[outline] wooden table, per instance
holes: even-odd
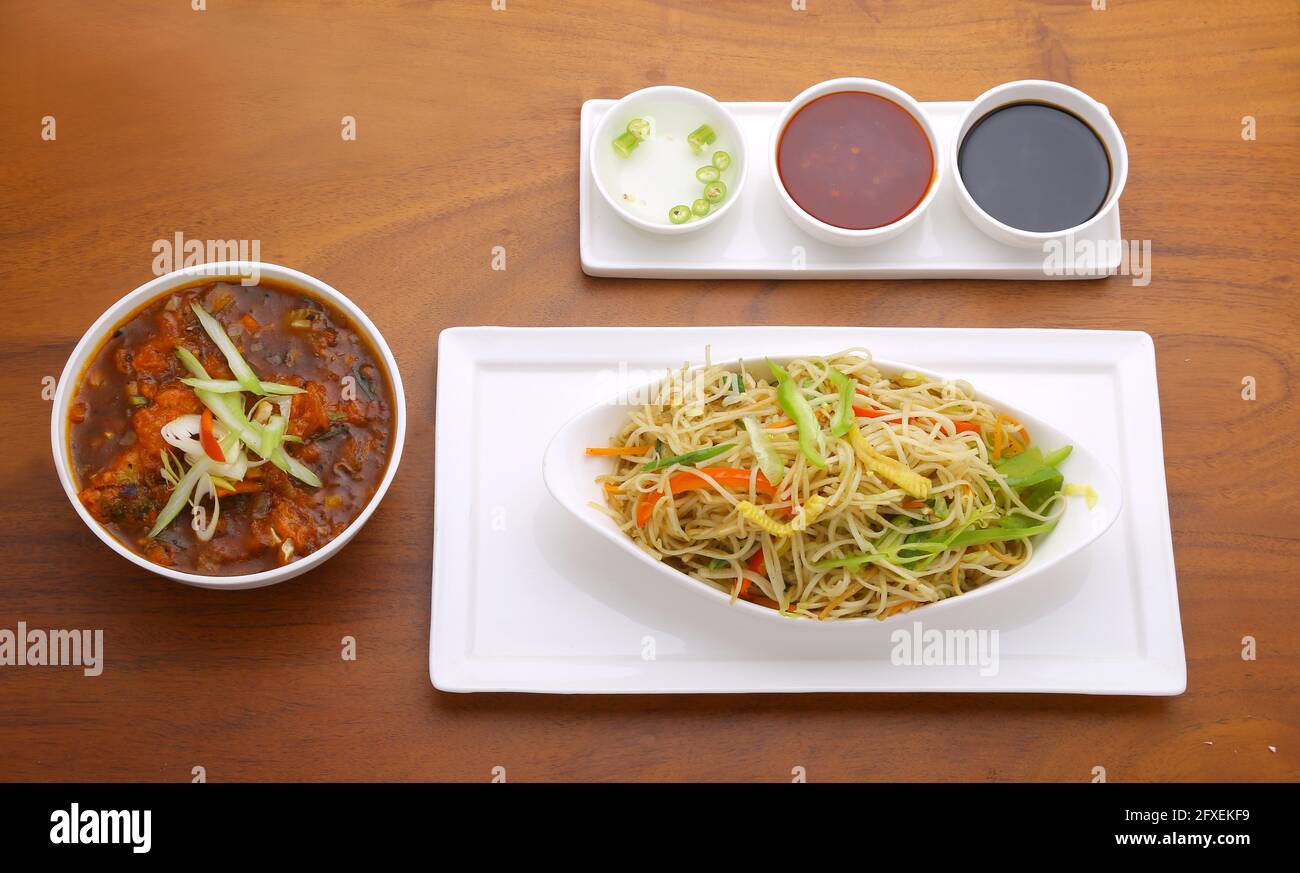
[[[788,780],[799,765],[811,780],[1086,780],[1102,765],[1111,781],[1300,778],[1300,545],[1293,497],[1300,460],[1298,253],[1300,249],[1300,10],[1294,1],[1111,0],[1098,12],[1086,1],[915,4],[838,0],[709,3],[512,0],[499,12],[488,1],[328,3],[210,0],[204,12],[183,3],[4,3],[0,33],[2,113],[0,389],[4,412],[0,529],[0,626],[104,628],[107,668],[95,679],[76,669],[0,668],[0,779],[185,781],[201,765],[210,780],[485,780],[501,765],[510,780]],[[447,325],[667,325],[736,323],[1139,328],[1155,336],[1189,688],[1174,699],[951,695],[564,698],[436,693],[428,681],[436,336]],[[849,73],[900,84],[920,100],[966,99],[1001,81],[1039,76],[1074,84],[1108,104],[1126,133],[1132,166],[1123,208],[1126,235],[1153,243],[1153,280],[1143,287],[1122,276],[1091,283],[930,281],[861,283],[593,280],[580,273],[577,245],[577,140],[580,103],[670,81],[725,99],[780,100],[819,80]],[[404,369],[410,417],[406,458],[385,503],[356,541],[324,568],[278,588],[223,594],[162,582],[111,554],[78,520],[53,474],[42,378],[58,374],[78,337],[110,303],[151,276],[154,240],[186,238],[260,240],[260,258],[306,270],[352,295],[384,331]],[[358,660],[340,659],[343,636],[356,637]],[[491,270],[492,247],[506,247],[508,270]],[[1258,660],[1242,660],[1242,637],[1256,638]],[[1258,399],[1241,399],[1244,376],[1256,378]],[[356,141],[341,138],[343,116],[356,118]],[[57,139],[42,140],[42,117],[55,117]],[[1255,117],[1257,138],[1243,139],[1243,116]]]

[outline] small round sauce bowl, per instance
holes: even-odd
[[[985,234],[996,241],[1020,247],[1039,248],[1052,241],[1061,241],[1088,230],[1115,208],[1125,186],[1128,170],[1127,150],[1122,134],[1105,106],[1078,89],[1057,82],[1045,80],[1019,80],[997,86],[985,92],[973,101],[959,125],[948,156],[958,203],[969,220]],[[1104,148],[1109,162],[1109,186],[1103,202],[1091,217],[1074,226],[1052,231],[1034,231],[1014,227],[990,215],[973,197],[963,179],[960,164],[961,151],[968,135],[982,121],[997,111],[1018,104],[1039,104],[1066,111],[1088,126]]]
[[[732,114],[713,97],[691,89],[667,85],[650,87],[628,94],[610,107],[596,127],[590,144],[589,163],[597,190],[617,215],[634,226],[652,233],[668,235],[691,233],[718,222],[733,206],[745,187],[747,164],[743,135]],[[695,200],[702,199],[705,183],[696,178],[696,170],[711,165],[711,155],[724,150],[732,160],[719,176],[727,192],[704,216],[692,215],[689,220],[675,225],[669,218],[669,210],[676,205],[692,206]],[[650,122],[650,133],[626,158],[615,149],[614,140],[626,132],[629,122],[639,118]],[[705,123],[713,128],[717,139],[697,153],[688,142],[688,136]]]
[[[840,246],[870,246],[897,236],[920,221],[932,203],[940,186],[945,165],[934,128],[919,103],[911,96],[897,87],[873,79],[848,77],[825,81],[810,87],[791,100],[778,119],[772,133],[769,151],[769,169],[782,206],[793,222],[815,238]],[[930,179],[915,203],[897,218],[877,226],[858,228],[839,226],[816,216],[797,201],[788,188],[781,171],[782,144],[793,119],[814,101],[843,92],[857,92],[881,98],[902,110],[914,121],[930,151]],[[830,192],[838,197],[838,188]]]

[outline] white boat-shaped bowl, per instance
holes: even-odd
[[[724,607],[739,610],[761,620],[827,629],[894,627],[899,620],[953,619],[954,612],[992,597],[1013,597],[1031,585],[1049,581],[1056,567],[1088,547],[1111,527],[1122,511],[1122,487],[1110,468],[1086,447],[1041,419],[976,389],[977,398],[1018,419],[1029,431],[1035,443],[1047,451],[1069,444],[1074,449],[1060,468],[1066,482],[1091,485],[1099,497],[1095,506],[1089,510],[1082,498],[1070,498],[1065,512],[1053,532],[1034,538],[1033,556],[1019,571],[962,595],[882,620],[856,619],[829,621],[790,618],[765,607],[743,601],[734,602],[725,594],[653,558],[636,545],[610,517],[592,508],[591,503],[604,504],[603,489],[595,478],[612,470],[612,458],[585,455],[586,446],[605,446],[624,423],[630,407],[615,398],[587,409],[566,423],[551,440],[543,459],[543,478],[550,493],[576,519],[623,550],[630,559],[656,569],[664,577]],[[874,359],[873,364],[887,375],[909,370],[936,379],[959,379],[912,365]],[[746,372],[761,378],[770,378],[762,362],[745,361]],[[646,398],[654,388],[640,387],[620,393],[620,397]],[[773,357],[780,364],[798,356]],[[620,568],[610,566],[610,572],[617,574]],[[738,370],[738,362],[728,366]]]

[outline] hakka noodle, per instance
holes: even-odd
[[[787,615],[818,619],[879,618],[962,594],[1018,571],[1033,555],[1033,537],[1051,531],[1064,510],[1060,464],[1070,453],[1069,445],[1044,454],[1021,423],[979,400],[965,381],[938,381],[910,371],[887,375],[877,369],[866,349],[852,349],[825,357],[682,369],[671,372],[629,416],[608,447],[589,448],[588,454],[611,456],[615,468],[601,477],[607,505],[601,506],[643,550],[704,584]]]

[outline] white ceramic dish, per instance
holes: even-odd
[[[404,440],[406,418],[404,393],[396,361],[378,329],[352,301],[326,283],[293,269],[267,263],[223,262],[190,267],[164,275],[136,288],[108,309],[86,332],[73,351],[63,371],[54,396],[51,423],[52,450],[58,475],[68,498],[87,526],[112,550],[143,569],[172,580],[199,587],[219,589],[245,589],[263,587],[293,578],[323,563],[345,546],[366,523],[384,496],[399,466]],[[228,576],[209,576],[185,572],[152,563],[124,545],[92,517],[78,497],[78,488],[71,469],[68,444],[68,411],[81,375],[108,333],[149,302],[178,288],[225,280],[235,282],[255,271],[261,278],[296,287],[337,307],[366,338],[381,357],[392,387],[394,402],[394,427],[390,459],[384,477],[364,510],[341,534],[319,550],[282,567],[251,574]]]
[[[730,111],[707,94],[677,86],[655,86],[630,93],[609,107],[590,142],[588,159],[596,189],[608,207],[634,227],[660,235],[690,234],[716,223],[733,208],[745,188],[748,165],[745,142]],[[689,206],[701,196],[703,184],[694,177],[695,169],[710,163],[710,155],[717,150],[727,151],[733,163],[721,176],[728,188],[727,196],[704,217],[694,217],[682,224],[671,224],[666,215],[677,204]],[[652,134],[626,158],[617,155],[611,141],[625,130],[628,121],[640,117],[652,122]],[[714,127],[717,139],[704,154],[695,155],[686,142],[687,135],[704,122]],[[623,197],[632,197],[632,207],[622,203]]]
[[[970,221],[993,240],[1032,249],[1041,252],[1045,243],[1083,237],[1112,210],[1116,208],[1126,183],[1128,168],[1127,148],[1121,132],[1106,107],[1083,92],[1061,83],[1045,80],[1019,80],[994,87],[971,102],[958,124],[948,150],[948,161],[958,203]],[[1093,217],[1076,227],[1054,232],[1032,232],[1009,226],[991,216],[976,203],[963,182],[958,165],[958,155],[961,143],[974,125],[996,109],[1020,102],[1045,102],[1068,110],[1083,120],[1102,141],[1111,163],[1111,181],[1106,201]]]
[[[642,231],[622,220],[595,188],[590,167],[590,144],[594,130],[614,103],[609,100],[588,100],[582,106],[580,146],[580,252],[583,271],[592,276],[670,278],[889,279],[908,278],[970,278],[1044,280],[1103,277],[1114,272],[1122,261],[1119,204],[1102,214],[1097,222],[1073,240],[1075,257],[1066,261],[1066,272],[1056,271],[1044,252],[994,241],[974,225],[960,208],[951,172],[943,175],[927,213],[901,235],[868,248],[847,248],[816,239],[793,224],[780,203],[777,188],[768,172],[750,173],[737,207],[697,234],[667,238]],[[787,103],[723,103],[739,126],[749,155],[766,155],[776,120]],[[970,104],[966,102],[922,102],[921,107],[939,139],[942,161]]]
[[[1029,562],[1012,575],[958,597],[950,598],[885,620],[797,621],[762,606],[742,601],[731,604],[728,595],[695,580],[646,554],[607,515],[594,511],[590,504],[604,505],[604,495],[596,477],[613,471],[611,458],[586,456],[586,446],[605,446],[624,423],[633,406],[618,399],[653,397],[649,388],[616,394],[578,414],[560,429],[552,439],[542,462],[543,476],[548,492],[576,519],[618,547],[630,560],[652,568],[666,584],[678,584],[726,608],[738,609],[759,620],[804,626],[817,632],[890,633],[894,626],[916,620],[936,620],[943,611],[948,621],[960,621],[960,614],[973,608],[981,598],[1011,598],[1101,537],[1119,516],[1124,496],[1118,480],[1105,463],[1078,441],[1004,399],[988,396],[975,385],[977,397],[1022,422],[1045,452],[1070,444],[1074,449],[1061,468],[1067,482],[1090,483],[1100,497],[1095,507],[1089,512],[1080,500],[1072,500],[1054,532],[1034,539],[1034,553]],[[955,379],[963,377],[929,372],[913,363],[876,360],[875,364],[887,375],[912,370],[935,379]],[[746,361],[746,369],[757,378],[772,380],[762,359]],[[805,349],[803,354],[829,354],[840,349]]]
[[[451,329],[440,335],[430,672],[435,687],[449,691],[525,691],[562,693],[892,691],[965,691],[1178,694],[1186,682],[1165,484],[1153,347],[1145,333],[1095,331],[724,327],[720,328]],[[1118,476],[1124,506],[1115,524],[1093,543],[1005,597],[984,596],[960,611],[916,612],[926,628],[985,628],[999,631],[1002,667],[993,677],[966,666],[909,667],[892,664],[890,634],[913,624],[893,622],[829,632],[789,619],[768,622],[675,584],[560,508],[547,492],[540,472],[548,438],[583,410],[615,394],[620,386],[644,385],[685,360],[699,360],[707,343],[715,360],[754,359],[866,345],[880,360],[901,360],[968,380],[991,397],[1012,398],[1023,415],[1052,424]],[[1073,500],[1070,511],[1086,520],[1087,508]],[[518,440],[521,419],[536,438]]]
[[[767,148],[769,173],[780,203],[791,220],[808,234],[835,245],[860,247],[875,245],[898,236],[921,220],[933,202],[943,179],[946,162],[937,135],[928,115],[911,95],[892,85],[872,79],[848,77],[821,82],[806,89],[787,104],[772,127]],[[919,203],[908,213],[890,224],[868,229],[848,229],[823,222],[806,211],[793,199],[782,184],[778,167],[778,150],[781,134],[795,114],[816,99],[838,92],[860,92],[884,98],[900,106],[913,116],[924,132],[931,150],[933,172],[929,186]]]

